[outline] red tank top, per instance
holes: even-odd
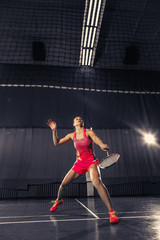
[[[77,156],[77,160],[84,161],[86,161],[95,160],[96,158],[94,154],[93,146],[93,142],[92,139],[88,138],[86,134],[86,129],[84,129],[84,138],[80,139],[76,139],[76,131],[74,134],[73,140],[75,148],[76,148],[77,152],[76,151]]]

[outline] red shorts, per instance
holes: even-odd
[[[72,170],[73,170],[81,175],[82,175],[88,171],[89,167],[93,164],[99,165],[99,164],[98,160],[93,160],[95,159],[88,161],[83,162],[85,161],[81,161],[77,160],[74,164],[72,168]]]

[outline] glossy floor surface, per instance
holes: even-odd
[[[108,240],[112,239],[121,240],[160,240],[160,197],[112,197],[112,202],[115,209],[118,213],[119,219],[119,223],[115,225],[110,224],[107,210],[100,198],[79,198],[75,199],[73,198],[69,199],[69,198],[64,199],[64,203],[54,213],[50,213],[49,210],[52,204],[50,204],[48,199],[22,200],[0,200],[0,240],[8,240],[12,239],[19,240],[70,240],[77,240],[81,239],[85,240],[89,239],[94,240]]]

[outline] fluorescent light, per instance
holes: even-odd
[[[84,65],[89,66],[93,65],[98,41],[100,32],[100,29],[104,12],[105,7],[106,3],[106,0],[85,0],[85,6],[84,15],[82,32],[81,41],[81,45],[79,63],[80,65]]]
[[[85,49],[83,49],[82,60],[82,65],[86,64],[85,63]]]
[[[86,43],[88,34],[88,27],[86,27],[85,36],[84,44],[83,47],[86,47]]]
[[[101,3],[101,0],[99,0],[98,8],[96,16],[95,26],[97,27],[98,23],[99,15]]]
[[[89,47],[91,42],[91,37],[92,31],[92,27],[90,27],[90,31],[89,34],[87,47]]]
[[[93,26],[94,18],[95,18],[95,14],[97,2],[97,0],[95,0],[94,5],[93,14],[92,15],[92,19],[91,26]]]
[[[92,37],[91,48],[93,48],[94,41],[95,39],[96,29],[95,27],[93,33]]]
[[[87,49],[86,54],[85,65],[87,65],[88,59],[89,49]]]
[[[91,49],[90,51],[88,63],[89,67],[91,64],[91,59],[93,50]]]
[[[87,25],[89,25],[91,12],[92,4],[93,0],[91,0],[90,3],[88,15],[87,21]]]

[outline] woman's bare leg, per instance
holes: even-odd
[[[102,182],[99,168],[96,164],[92,164],[89,169],[88,171],[90,176],[90,178],[94,186],[97,190],[101,198],[105,204],[107,206],[108,210],[112,210],[112,206],[109,194],[107,189],[103,183]]]
[[[71,169],[69,171],[64,178],[60,186],[58,191],[57,200],[59,200],[63,197],[64,193],[65,190],[67,186],[72,180],[76,179],[81,175],[77,173]]]

